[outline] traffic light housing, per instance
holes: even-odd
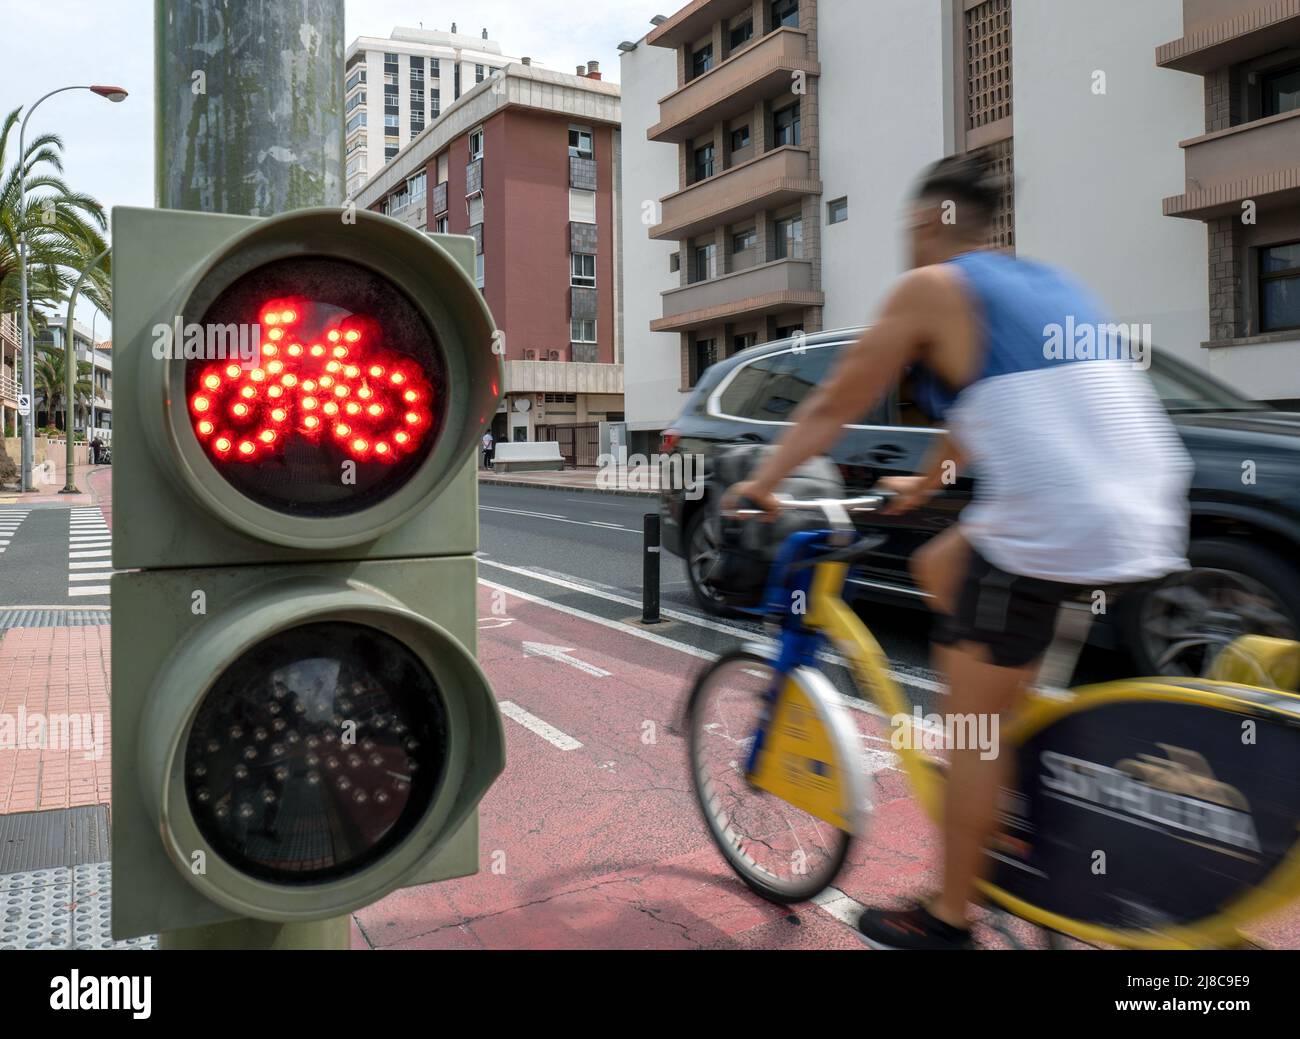
[[[377,214],[311,208],[268,219],[120,208],[113,211],[116,378],[114,569],[113,581],[113,929],[118,938],[245,918],[296,923],[338,917],[402,887],[477,871],[477,803],[504,766],[504,739],[494,697],[475,659],[476,444],[500,397],[501,369],[491,317],[473,281],[473,239],[426,235]]]

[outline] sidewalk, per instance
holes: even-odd
[[[81,493],[75,494],[60,494],[66,483],[66,467],[59,464],[56,468],[56,477],[53,482],[38,484],[32,493],[24,493],[15,489],[0,488],[0,505],[49,505],[54,504],[71,507],[76,507],[92,505],[96,496],[94,480],[97,474],[111,471],[111,466],[78,466],[74,473],[75,485]]]
[[[657,498],[660,474],[657,468],[612,473],[593,468],[499,474],[490,469],[479,469],[478,474],[479,484],[555,489],[589,493],[613,494],[636,497]]]

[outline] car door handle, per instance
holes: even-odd
[[[881,464],[887,464],[899,461],[906,457],[906,452],[894,445],[887,444],[875,448],[869,452],[869,457],[875,462]]]

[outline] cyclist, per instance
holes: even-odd
[[[1130,345],[1115,339],[1111,323],[1090,295],[1059,271],[986,248],[1003,185],[992,167],[974,156],[944,158],[926,171],[908,207],[913,268],[894,283],[877,319],[793,416],[789,431],[750,479],[729,489],[723,507],[748,499],[773,516],[779,507],[773,489],[801,462],[828,449],[851,423],[882,399],[910,368],[922,409],[948,426],[918,476],[883,478],[878,486],[896,492],[890,512],[908,512],[936,493],[953,464],[967,463],[977,478],[975,499],[956,523],[915,555],[912,569],[937,615],[932,636],[936,666],[948,682],[947,709],[958,715],[1002,714],[1015,707],[1053,635],[1057,606],[1082,591],[1159,578],[1186,567],[1191,462]],[[971,948],[968,907],[975,898],[1007,764],[998,754],[986,761],[978,748],[952,748],[944,804],[942,886],[936,898],[907,909],[867,909],[858,928],[873,947],[900,949]]]

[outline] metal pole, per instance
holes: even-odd
[[[159,207],[247,215],[273,215],[297,207],[342,204],[345,196],[344,163],[343,69],[345,52],[343,0],[297,0],[293,3],[228,4],[211,0],[156,0],[156,194]]]
[[[155,43],[156,101],[156,196],[159,207],[197,211],[269,216],[298,207],[342,204],[344,197],[344,0],[296,0],[292,3],[233,5],[212,0],[156,0]],[[275,924],[244,919],[159,935],[160,948],[349,948],[350,918],[343,916],[323,921]]]
[[[65,487],[59,492],[66,495],[79,493],[75,483],[75,468],[74,419],[75,391],[77,368],[74,333],[74,313],[76,298],[86,277],[109,253],[110,249],[106,248],[97,255],[86,268],[81,271],[70,293],[65,325],[65,365],[66,369],[65,408],[67,441],[66,446],[66,472]],[[94,345],[92,332],[91,357],[92,401],[93,397],[93,371]],[[88,434],[87,439],[88,452],[90,439]]]
[[[96,347],[96,328],[98,312],[98,306],[92,311],[91,342],[91,388],[89,421],[87,432],[88,458],[91,452],[90,443],[94,437],[95,411]],[[90,458],[91,463],[95,460]]]
[[[660,624],[660,566],[661,550],[660,515],[656,513],[644,514],[643,527],[643,601],[642,624]]]

